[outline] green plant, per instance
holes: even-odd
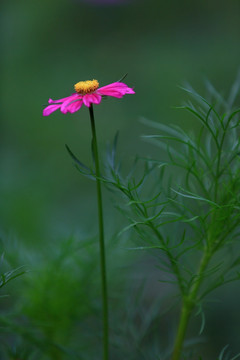
[[[240,257],[238,253],[240,228],[240,162],[239,117],[240,109],[232,107],[239,91],[239,78],[231,89],[227,102],[209,85],[211,99],[207,100],[198,94],[190,87],[184,89],[192,100],[185,105],[178,108],[192,113],[194,119],[193,126],[194,131],[187,133],[182,127],[165,125],[143,119],[144,123],[158,130],[157,134],[144,136],[145,139],[161,148],[161,159],[145,159],[143,175],[138,181],[131,173],[126,179],[121,175],[115,159],[116,140],[113,147],[112,155],[108,156],[109,162],[108,172],[102,177],[102,182],[120,192],[127,201],[120,210],[127,216],[130,223],[123,231],[134,229],[142,240],[138,249],[150,250],[160,256],[159,267],[167,276],[160,281],[168,282],[176,285],[181,303],[180,317],[171,356],[171,360],[179,360],[183,355],[188,326],[195,308],[202,319],[201,334],[205,326],[204,304],[207,297],[213,290],[234,281],[240,280]]]

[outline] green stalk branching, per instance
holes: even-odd
[[[217,96],[218,102],[211,103],[191,89],[185,89],[197,105],[190,103],[180,108],[186,110],[200,120],[200,126],[195,134],[190,135],[176,126],[169,126],[142,119],[145,124],[160,130],[160,134],[148,135],[143,138],[164,150],[168,159],[160,161],[156,159],[145,159],[146,163],[144,173],[139,182],[135,181],[133,174],[126,181],[121,175],[119,169],[115,162],[116,141],[114,147],[114,156],[108,157],[115,160],[110,162],[108,171],[102,180],[106,185],[116,189],[122,193],[127,203],[121,209],[131,223],[121,231],[135,229],[144,245],[139,248],[162,252],[167,260],[161,262],[161,269],[174,276],[180,293],[181,301],[181,308],[178,327],[170,360],[178,360],[182,359],[186,336],[189,323],[195,308],[202,309],[202,303],[210,292],[223,285],[240,279],[239,273],[234,271],[236,267],[240,265],[240,256],[216,264],[217,254],[224,250],[227,245],[236,246],[236,240],[239,236],[240,183],[239,179],[240,169],[240,144],[238,132],[238,128],[240,121],[238,117],[240,110],[236,110],[229,107],[227,102],[223,101],[219,103],[221,97]],[[175,235],[179,230],[184,231],[184,235],[180,241]],[[153,186],[153,178],[159,179]],[[151,196],[147,190],[149,188],[153,190]],[[171,223],[172,232],[168,229]],[[168,283],[174,283],[171,278]]]

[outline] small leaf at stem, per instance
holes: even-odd
[[[73,153],[70,149],[66,143],[65,146],[69,154],[76,164],[88,171],[91,172],[91,170],[78,159]]]

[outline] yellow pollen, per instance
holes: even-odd
[[[76,92],[83,95],[89,94],[94,92],[99,86],[99,82],[97,80],[93,79],[92,81],[89,80],[85,81],[81,81],[75,84],[74,87]]]

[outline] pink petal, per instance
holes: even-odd
[[[50,98],[48,102],[48,103],[52,105],[50,105],[46,107],[43,111],[43,116],[47,116],[51,114],[53,112],[61,108],[63,102],[69,100],[67,101],[72,101],[78,97],[79,95],[75,93],[67,97],[56,100],[54,100]]]
[[[93,94],[87,94],[83,96],[83,103],[88,107],[90,107],[91,103],[98,104],[101,102],[101,95],[100,95],[96,93],[91,93]]]
[[[61,106],[61,112],[65,114],[68,112],[73,113],[79,110],[81,107],[83,103],[82,99],[77,99],[79,100],[74,100],[74,102],[72,102],[69,104],[65,105],[65,107]]]
[[[51,114],[53,112],[57,110],[61,107],[61,103],[60,105],[50,105],[46,107],[43,111],[43,116],[47,116]]]
[[[61,112],[65,114],[68,112],[72,113],[80,109],[80,108],[82,104],[82,95],[76,94],[74,94],[66,98],[65,99],[61,106]]]
[[[126,84],[120,82],[116,82],[111,84],[110,84],[100,88],[97,91],[98,94],[102,95],[111,96],[119,98],[123,97],[126,94],[135,94],[134,90],[126,85]]]
[[[74,93],[70,95],[70,96],[56,100],[49,99],[48,103],[50,104],[55,103],[62,103],[67,100],[69,99],[73,99],[79,96],[77,93]]]

